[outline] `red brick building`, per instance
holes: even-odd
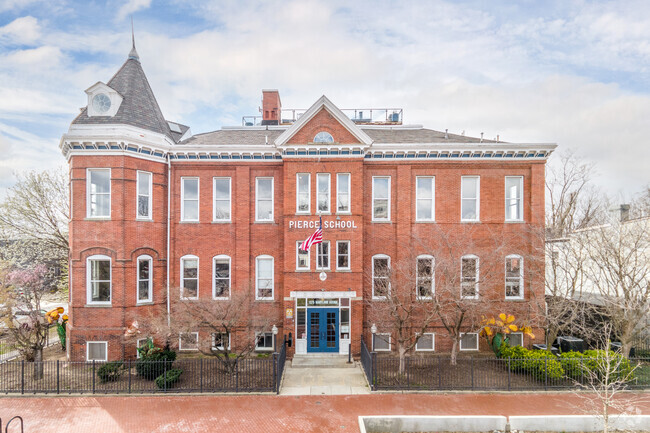
[[[341,110],[323,95],[308,110],[283,110],[278,91],[263,91],[262,118],[245,118],[243,124],[193,136],[188,126],[168,121],[162,115],[134,48],[123,66],[106,84],[99,82],[87,90],[88,102],[59,144],[70,165],[71,223],[69,357],[74,360],[135,357],[135,343],[123,340],[126,328],[138,317],[165,310],[169,292],[180,290],[188,302],[227,302],[231,293],[248,289],[279,331],[276,337],[269,333],[258,339],[258,350],[272,350],[275,338],[293,335],[291,353],[329,352],[359,353],[361,334],[369,335],[368,302],[381,302],[382,272],[393,263],[407,259],[414,251],[403,240],[417,237],[435,251],[434,228],[455,234],[472,225],[475,251],[458,251],[458,274],[463,276],[463,293],[478,300],[495,298],[530,312],[533,295],[543,296],[543,272],[529,275],[522,257],[536,255],[535,239],[525,230],[544,226],[544,165],[556,145],[506,143],[462,136],[402,124],[402,110]],[[482,288],[479,281],[480,262],[491,255],[503,266],[493,269],[502,283]],[[317,227],[322,216],[324,244],[304,254],[297,248]],[[448,350],[450,342],[435,337],[435,325],[420,348],[438,351]],[[489,233],[508,239],[502,252],[481,241]],[[432,287],[435,292],[435,266],[422,266]],[[478,349],[478,338],[468,334],[464,350]],[[416,260],[435,260],[435,252]],[[197,339],[211,338],[198,330]],[[386,341],[375,349],[391,348]],[[231,344],[236,345],[237,335],[231,335]]]

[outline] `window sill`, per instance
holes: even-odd
[[[311,272],[311,269],[296,269],[295,272],[302,273],[306,273]]]
[[[295,215],[298,216],[310,216],[311,214],[311,212],[309,211],[307,212],[295,212]]]
[[[255,352],[267,353],[271,353],[275,350],[272,348],[257,348],[256,347]]]
[[[198,220],[182,220],[178,222],[181,224],[198,224],[201,222]]]
[[[143,222],[153,222],[153,219],[151,218],[136,218],[136,221]]]
[[[218,301],[226,301],[230,300],[230,297],[214,297],[213,295],[212,299]]]
[[[473,224],[476,223],[481,223],[481,220],[465,220],[461,219],[460,222],[463,223]]]
[[[260,302],[273,302],[276,300],[273,298],[256,298],[255,301]]]
[[[109,303],[107,304],[88,303],[84,305],[84,307],[93,308],[112,308],[112,304]]]
[[[418,224],[423,223],[428,224],[426,223],[430,224],[434,223],[434,224],[438,221],[434,220],[415,220],[415,223]]]
[[[255,220],[254,223],[257,224],[273,224],[276,222],[273,220]]]
[[[526,300],[522,297],[507,297],[506,295],[505,300],[508,301],[524,301]]]
[[[144,301],[140,302],[136,302],[136,306],[143,306],[150,305],[154,305],[154,302],[152,301]]]
[[[373,220],[370,222],[374,223],[383,224],[392,224],[392,221],[390,220]]]
[[[478,349],[459,349],[460,352],[477,352],[480,350]]]
[[[349,216],[352,215],[351,211],[337,211],[336,214],[337,215]]]
[[[210,223],[215,224],[231,224],[232,222],[232,220],[214,220]]]
[[[112,219],[109,217],[87,217],[83,220],[88,221],[109,221]]]
[[[199,300],[198,296],[196,297],[180,297],[179,299],[182,301],[197,301]]]
[[[506,220],[503,222],[510,224],[522,224],[526,222],[523,220]]]
[[[349,268],[338,268],[337,267],[336,272],[340,272],[349,273],[351,272],[351,269]]]

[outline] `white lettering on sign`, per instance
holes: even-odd
[[[349,220],[334,220],[330,221],[326,219],[323,223],[323,229],[356,229],[358,228],[355,221]],[[292,229],[294,228],[299,229],[316,229],[319,222],[314,220],[307,221],[303,220],[289,220],[289,228]]]

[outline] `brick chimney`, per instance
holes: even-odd
[[[262,90],[263,95],[262,98],[262,125],[279,125],[281,120],[281,103],[279,93],[279,91],[274,89],[270,89],[268,90]]]

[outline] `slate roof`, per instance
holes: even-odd
[[[140,63],[136,58],[131,55],[106,85],[119,92],[123,100],[115,116],[96,116],[88,117],[87,112],[87,107],[83,109],[72,124],[126,124],[142,128],[174,138],[162,113]]]
[[[195,145],[262,145],[266,144],[266,137],[268,137],[268,142],[270,146],[278,136],[285,131],[282,129],[262,130],[256,129],[226,129],[200,134],[198,134],[178,144]]]

